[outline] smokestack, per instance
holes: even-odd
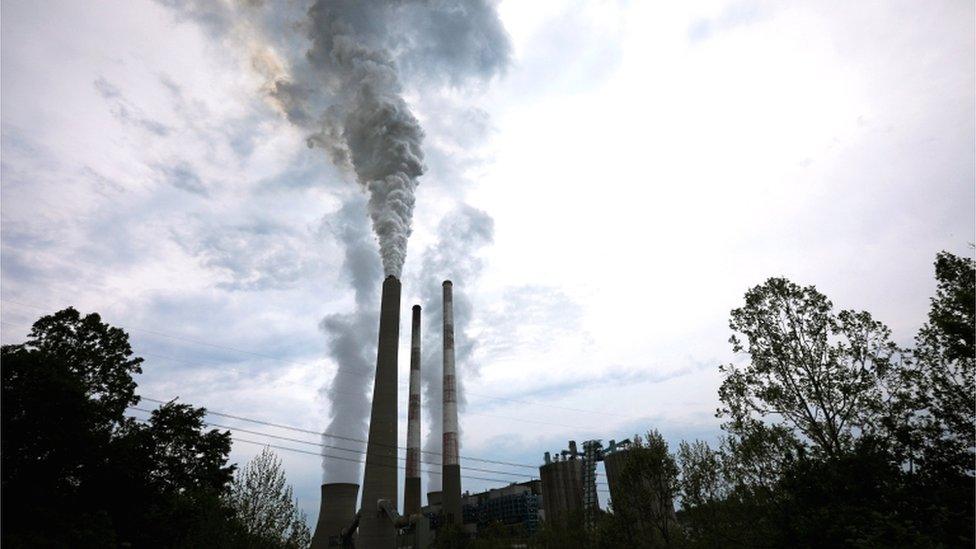
[[[362,512],[359,526],[358,545],[367,549],[395,547],[395,528],[393,523],[377,505],[380,500],[396,501],[397,495],[397,379],[397,366],[401,283],[395,276],[389,274],[384,281],[382,291],[377,357],[363,485]]]
[[[443,422],[442,469],[443,513],[447,521],[451,521],[458,526],[462,525],[460,472],[459,463],[458,437],[457,385],[456,383],[452,284],[449,280],[443,282]]]
[[[319,514],[314,535],[311,541],[311,549],[324,549],[330,547],[341,547],[341,535],[343,529],[348,529],[354,522],[356,511],[356,506],[359,490],[359,485],[350,483],[332,483],[321,485],[321,501]]]
[[[408,413],[407,448],[403,514],[407,516],[420,512],[421,502],[420,457],[421,421],[421,311],[420,305],[414,305],[412,309],[412,321],[409,390]]]

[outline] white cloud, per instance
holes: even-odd
[[[653,426],[672,437],[714,435],[718,363],[732,361],[726,317],[747,288],[775,274],[818,285],[841,307],[869,309],[907,344],[922,321],[934,286],[930,261],[941,248],[965,254],[974,237],[974,13],[968,3],[754,3],[508,2],[499,6],[516,58],[506,74],[483,85],[486,96],[409,84],[407,97],[425,128],[429,171],[421,181],[404,280],[420,280],[420,252],[436,241],[438,223],[464,201],[494,217],[494,243],[483,252],[484,270],[477,288],[455,288],[471,297],[479,376],[465,381],[469,395],[462,453],[532,463],[564,438],[620,438]],[[352,292],[340,274],[342,248],[322,226],[358,188],[343,179],[263,97],[264,76],[252,70],[250,59],[204,28],[152,2],[102,4],[6,2],[2,24],[2,158],[3,342],[18,341],[28,323],[47,309],[73,303],[131,331],[137,350],[148,355],[141,391],[316,430],[326,423],[316,392],[333,370],[318,324],[323,315],[350,311]],[[282,453],[290,476],[314,521],[320,470],[317,458]],[[215,343],[213,347],[138,331],[135,327]],[[235,444],[234,459],[245,459],[260,449]],[[301,48],[298,38],[281,38],[274,47]],[[421,290],[404,287],[404,304],[413,303]]]

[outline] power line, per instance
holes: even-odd
[[[356,459],[338,456],[333,456],[322,453],[314,452],[271,444],[234,437],[230,437],[236,441],[270,447],[288,451],[329,458],[363,464],[365,461]],[[492,482],[503,483],[507,485],[515,483],[507,479],[490,478],[466,475],[461,475],[462,478]],[[421,470],[422,473],[438,475],[443,473],[431,470]],[[376,464],[376,465],[388,467],[395,467],[401,470],[405,470],[405,466],[391,466],[384,464]]]
[[[368,444],[368,440],[344,436],[277,423],[217,411],[204,407],[208,415],[214,415],[292,431],[364,444]],[[534,471],[538,470],[539,466],[460,455],[461,459],[485,463],[530,469]],[[159,404],[166,404],[172,401],[165,401],[144,396],[140,396],[141,399]],[[443,453],[424,450],[419,450],[423,454],[441,456]],[[361,453],[365,452],[322,444],[322,446]],[[380,444],[386,447],[394,447],[400,450],[406,450],[405,446]],[[597,476],[604,476],[604,473],[597,472]],[[152,412],[131,406],[141,411]],[[300,441],[309,444],[318,444],[305,441]]]
[[[207,426],[237,431],[282,440],[326,448],[350,452],[365,455],[367,452],[363,450],[331,445],[261,432],[247,429],[210,422],[202,422]],[[527,475],[512,472],[463,466],[462,468],[466,470],[487,473],[509,475],[523,478]],[[129,406],[130,409],[136,410],[141,412],[152,413],[152,411],[134,406]],[[421,461],[421,463],[432,465],[441,465],[443,463],[427,461]],[[407,459],[398,455],[398,459],[402,461]]]
[[[351,462],[355,463],[364,464],[365,461],[353,458],[327,454],[320,452],[315,452],[277,445],[269,443],[250,440],[232,436],[230,440],[275,448],[288,451],[332,459]],[[510,484],[514,484],[511,480],[462,475],[463,478]],[[375,465],[383,467],[393,467],[401,470],[405,470],[405,466],[378,463]],[[421,470],[422,473],[438,475],[442,472],[430,470]],[[142,423],[149,423],[148,419],[133,418]],[[539,480],[531,478],[528,480]]]
[[[283,424],[277,423],[221,412],[206,408],[207,414],[210,414],[288,430],[360,443],[367,444],[367,440],[339,435],[326,432],[316,431]],[[467,456],[459,456],[463,459],[487,463],[532,469],[537,470],[538,466]],[[160,404],[165,404],[171,401],[164,401],[143,396],[141,398],[148,401]],[[421,450],[422,453],[440,456],[441,452],[436,452]],[[404,451],[407,447],[396,445],[383,445],[393,447]]]
[[[278,357],[198,340],[157,331],[134,327],[127,327],[129,329],[172,339],[246,354],[297,365],[303,364]],[[215,411],[207,409],[207,413],[239,420],[290,430],[362,443],[368,441],[322,432],[318,432]],[[364,452],[320,443],[316,443],[211,423],[206,423],[210,426],[240,431],[262,436],[363,454]],[[359,463],[366,463],[356,459],[319,453],[232,437],[236,441],[273,447],[282,450]],[[532,405],[543,405],[548,407],[580,412],[623,417],[630,417],[616,414],[564,407],[469,392],[470,394],[492,399]],[[459,456],[463,459],[537,470],[536,466],[465,456]],[[545,422],[473,413],[469,414],[500,419],[577,428],[580,427],[549,422]],[[470,470],[516,476],[522,476],[516,473],[467,467],[463,468]],[[493,482],[510,482],[503,479],[499,479],[462,475],[463,478]],[[350,374],[362,377],[373,377],[357,372],[353,372],[337,367],[336,373]],[[0,298],[4,302],[37,309],[48,310],[37,307]],[[193,364],[191,361],[156,355],[160,358]],[[163,404],[167,402],[142,396],[146,400]],[[441,455],[440,453],[420,450],[423,454]],[[424,470],[423,473],[439,475],[441,472]],[[150,410],[132,407],[140,411],[152,413]],[[1,323],[11,326],[17,326],[8,322]],[[148,353],[140,353],[149,356],[154,356]],[[421,462],[429,464],[437,464],[432,462]],[[400,470],[406,467],[397,466]],[[219,361],[208,360],[220,364]],[[405,449],[398,445],[397,449]]]
[[[346,440],[354,442],[366,443],[366,441],[322,432],[316,432],[290,426],[257,420],[220,412],[208,410],[208,413],[229,418],[252,422],[274,427],[323,436]],[[575,428],[580,427],[561,424],[557,423],[526,419],[475,413],[468,413],[465,415],[475,415],[509,421],[515,421]],[[474,461],[479,461],[526,468],[536,469],[536,466],[495,461],[463,456],[460,457]],[[156,355],[160,358],[171,360],[175,360],[191,364],[191,362],[171,357]],[[147,397],[141,397],[146,400],[162,404],[167,402]],[[422,453],[441,455],[440,453],[427,451],[422,451]],[[24,305],[19,303],[1,300],[19,305]],[[155,356],[148,353],[140,353],[149,356]],[[223,348],[234,349],[229,347],[217,346]],[[517,402],[519,402],[513,399],[504,399]],[[4,322],[4,324],[12,325],[12,324]],[[346,392],[342,394],[353,394]],[[398,446],[398,448],[403,449],[403,447]],[[197,340],[188,340],[195,342]]]
[[[229,346],[216,344],[196,339],[154,330],[129,326],[127,329],[151,334],[171,339],[220,349],[227,350],[295,365],[304,366],[304,364],[291,360]],[[630,419],[641,419],[634,416],[601,411],[553,405],[541,402],[516,399],[480,393],[469,392],[467,394],[489,399],[564,410],[597,415],[613,416]],[[368,379],[373,379],[371,374],[350,370],[337,365],[336,372],[348,375],[352,375]],[[50,309],[0,298],[0,301],[12,304],[44,311],[49,311]],[[578,428],[580,427],[553,423],[551,425]],[[517,421],[526,421],[516,418],[502,418]],[[485,415],[469,413],[468,415]]]
[[[328,457],[345,461],[350,461],[354,463],[367,463],[361,460],[336,456],[331,456],[297,448],[291,448],[287,446],[283,446],[234,437],[230,439],[239,442],[245,442],[249,444],[255,444],[259,446],[266,446],[280,450],[313,456],[324,457]],[[504,482],[506,486],[515,483],[505,479],[479,477],[468,475],[461,475],[461,478],[473,480],[483,480],[489,482]],[[426,473],[430,475],[441,475],[440,471],[421,470],[420,473]],[[402,470],[407,468],[399,465],[395,468]],[[599,492],[610,493],[609,490],[596,490]],[[391,467],[388,465],[378,463],[379,466]],[[539,480],[531,477],[528,481]]]
[[[270,447],[282,450],[322,457],[330,457],[337,459],[363,464],[365,461],[335,456],[330,456],[314,452],[255,441],[234,437],[230,437],[235,441]],[[461,475],[462,478],[492,482],[506,483],[506,485],[515,484],[515,483],[505,479],[496,479],[466,475]],[[438,471],[421,470],[422,473],[441,475],[442,473]],[[610,492],[606,490],[598,489],[599,492],[606,493]],[[397,466],[398,469],[405,470],[404,466]],[[383,466],[390,466],[383,464],[376,464]],[[532,480],[539,480],[533,478]]]

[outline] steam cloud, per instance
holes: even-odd
[[[292,124],[305,132],[307,146],[323,150],[335,166],[358,182],[368,198],[347,203],[332,222],[334,235],[345,246],[344,271],[355,289],[356,303],[353,313],[327,316],[319,325],[328,337],[330,355],[339,366],[335,378],[321,392],[330,400],[330,433],[364,439],[369,415],[369,391],[375,358],[379,286],[383,273],[401,276],[411,230],[417,183],[426,170],[422,145],[425,133],[404,95],[410,92],[430,97],[447,89],[450,96],[471,83],[486,82],[506,69],[512,47],[491,0],[294,0],[290,2],[186,0],[158,0],[184,19],[193,20],[223,43],[237,47],[263,81],[261,92]],[[424,290],[425,309],[440,316],[440,282],[449,276],[456,281],[455,316],[457,334],[463,334],[471,308],[464,295],[466,249],[442,240],[424,260],[424,272],[430,273],[431,291]],[[328,482],[358,482],[359,470],[355,463],[323,459],[324,478]],[[378,245],[382,271],[376,258],[377,245],[362,228],[368,214]],[[428,404],[433,390],[440,402],[440,380],[427,377]],[[440,371],[440,363],[424,358],[426,376]],[[462,346],[456,350],[461,369],[467,350]],[[449,256],[461,262],[456,266],[436,258]],[[439,350],[441,344],[428,341],[425,348]],[[440,421],[440,410],[426,417]],[[449,194],[458,181],[443,186]],[[449,142],[463,137],[445,134]],[[451,230],[446,219],[441,231]],[[490,241],[490,217],[486,219]]]
[[[399,75],[390,50],[370,44],[366,30],[359,24],[362,17],[376,16],[368,11],[377,4],[357,0],[337,1],[319,0],[309,11],[312,45],[307,54],[309,65],[321,78],[323,84],[333,91],[336,102],[320,116],[321,129],[306,140],[310,147],[320,146],[326,149],[334,161],[341,166],[351,165],[359,182],[369,192],[368,211],[379,242],[384,271],[400,278],[410,232],[418,178],[425,172],[421,147],[424,132],[403,98]]]
[[[508,43],[494,9],[483,1],[424,1],[402,2],[367,0],[317,0],[308,11],[310,45],[305,56],[307,70],[275,78],[269,92],[293,122],[314,131],[307,138],[308,147],[322,147],[336,166],[352,172],[369,197],[368,210],[379,245],[385,273],[400,277],[407,250],[419,177],[426,171],[422,146],[424,132],[403,96],[403,87],[394,51],[399,51],[406,67],[436,75],[439,69],[447,72],[452,83],[459,83],[471,72],[488,77],[503,66],[508,54]],[[418,64],[418,58],[426,58],[427,66]]]
[[[467,205],[462,205],[440,221],[437,234],[438,240],[422,253],[422,274],[419,280],[424,311],[426,315],[421,370],[425,393],[423,399],[426,409],[424,419],[429,428],[424,444],[424,452],[442,452],[442,328],[443,317],[442,296],[442,282],[446,279],[452,280],[454,287],[455,357],[458,370],[458,406],[463,409],[465,402],[463,382],[475,369],[470,359],[475,348],[475,341],[467,332],[472,317],[473,309],[468,293],[482,272],[483,264],[476,254],[493,241],[494,221],[487,213]],[[431,474],[427,480],[427,491],[441,490],[441,475]]]
[[[356,310],[351,313],[329,315],[322,319],[320,327],[327,335],[329,343],[329,354],[338,366],[335,377],[319,392],[330,401],[328,433],[358,440],[365,440],[367,435],[370,400],[367,391],[374,367],[376,354],[376,327],[378,323],[378,301],[381,267],[375,252],[376,247],[370,235],[365,213],[366,205],[363,199],[357,197],[345,203],[329,224],[333,233],[345,246],[342,274],[351,281],[355,294]],[[323,459],[323,482],[359,482],[359,463],[346,460]],[[354,453],[342,456],[358,460],[365,449],[365,444],[323,436],[323,443],[350,448]]]

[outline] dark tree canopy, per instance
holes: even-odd
[[[249,537],[228,497],[235,467],[226,463],[231,445],[230,433],[204,429],[205,409],[174,402],[158,407],[143,421],[126,415],[127,408],[139,402],[133,375],[141,372],[142,359],[134,356],[125,331],[103,323],[97,313],[83,316],[70,307],[36,321],[26,343],[2,347],[2,427],[0,445],[2,464],[2,540],[4,547],[110,547],[124,544],[133,547],[278,547]]]
[[[786,426],[800,443],[809,445],[812,450],[828,456],[835,456],[851,449],[857,437],[866,435],[887,436],[885,418],[892,410],[903,388],[901,351],[890,339],[891,331],[865,311],[833,311],[832,303],[812,286],[801,287],[783,278],[772,278],[746,293],[745,305],[732,311],[730,325],[734,333],[730,340],[735,352],[748,354],[750,362],[741,366],[730,365],[722,367],[725,378],[718,394],[724,406],[720,413],[730,420],[724,427],[731,433],[742,435],[761,426],[761,422]]]
[[[976,351],[974,347],[974,333],[976,329],[976,265],[972,259],[962,258],[943,252],[938,255],[935,266],[938,293],[932,298],[928,321],[917,335],[915,352],[917,383],[915,394],[917,400],[916,407],[923,411],[916,419],[921,430],[925,433],[921,459],[928,462],[973,474],[974,451],[976,447],[976,421],[973,414],[974,398],[976,394]]]
[[[658,434],[648,435],[648,448],[633,454],[624,486],[592,539],[582,532],[547,524],[535,541],[539,547],[564,547],[574,538],[580,547],[956,547],[973,548],[976,525],[976,480],[973,469],[976,456],[976,372],[974,342],[976,327],[976,267],[973,260],[942,252],[934,262],[937,288],[927,320],[916,337],[914,349],[900,349],[892,340],[890,329],[865,311],[835,310],[830,300],[813,286],[803,287],[783,278],[772,278],[746,292],[743,305],[730,313],[731,345],[742,360],[720,368],[724,378],[719,391],[724,434],[717,449],[702,441],[682,442],[672,455]],[[659,526],[667,516],[651,504],[666,494],[673,494],[676,514],[665,535]],[[656,522],[659,528],[640,528]]]

